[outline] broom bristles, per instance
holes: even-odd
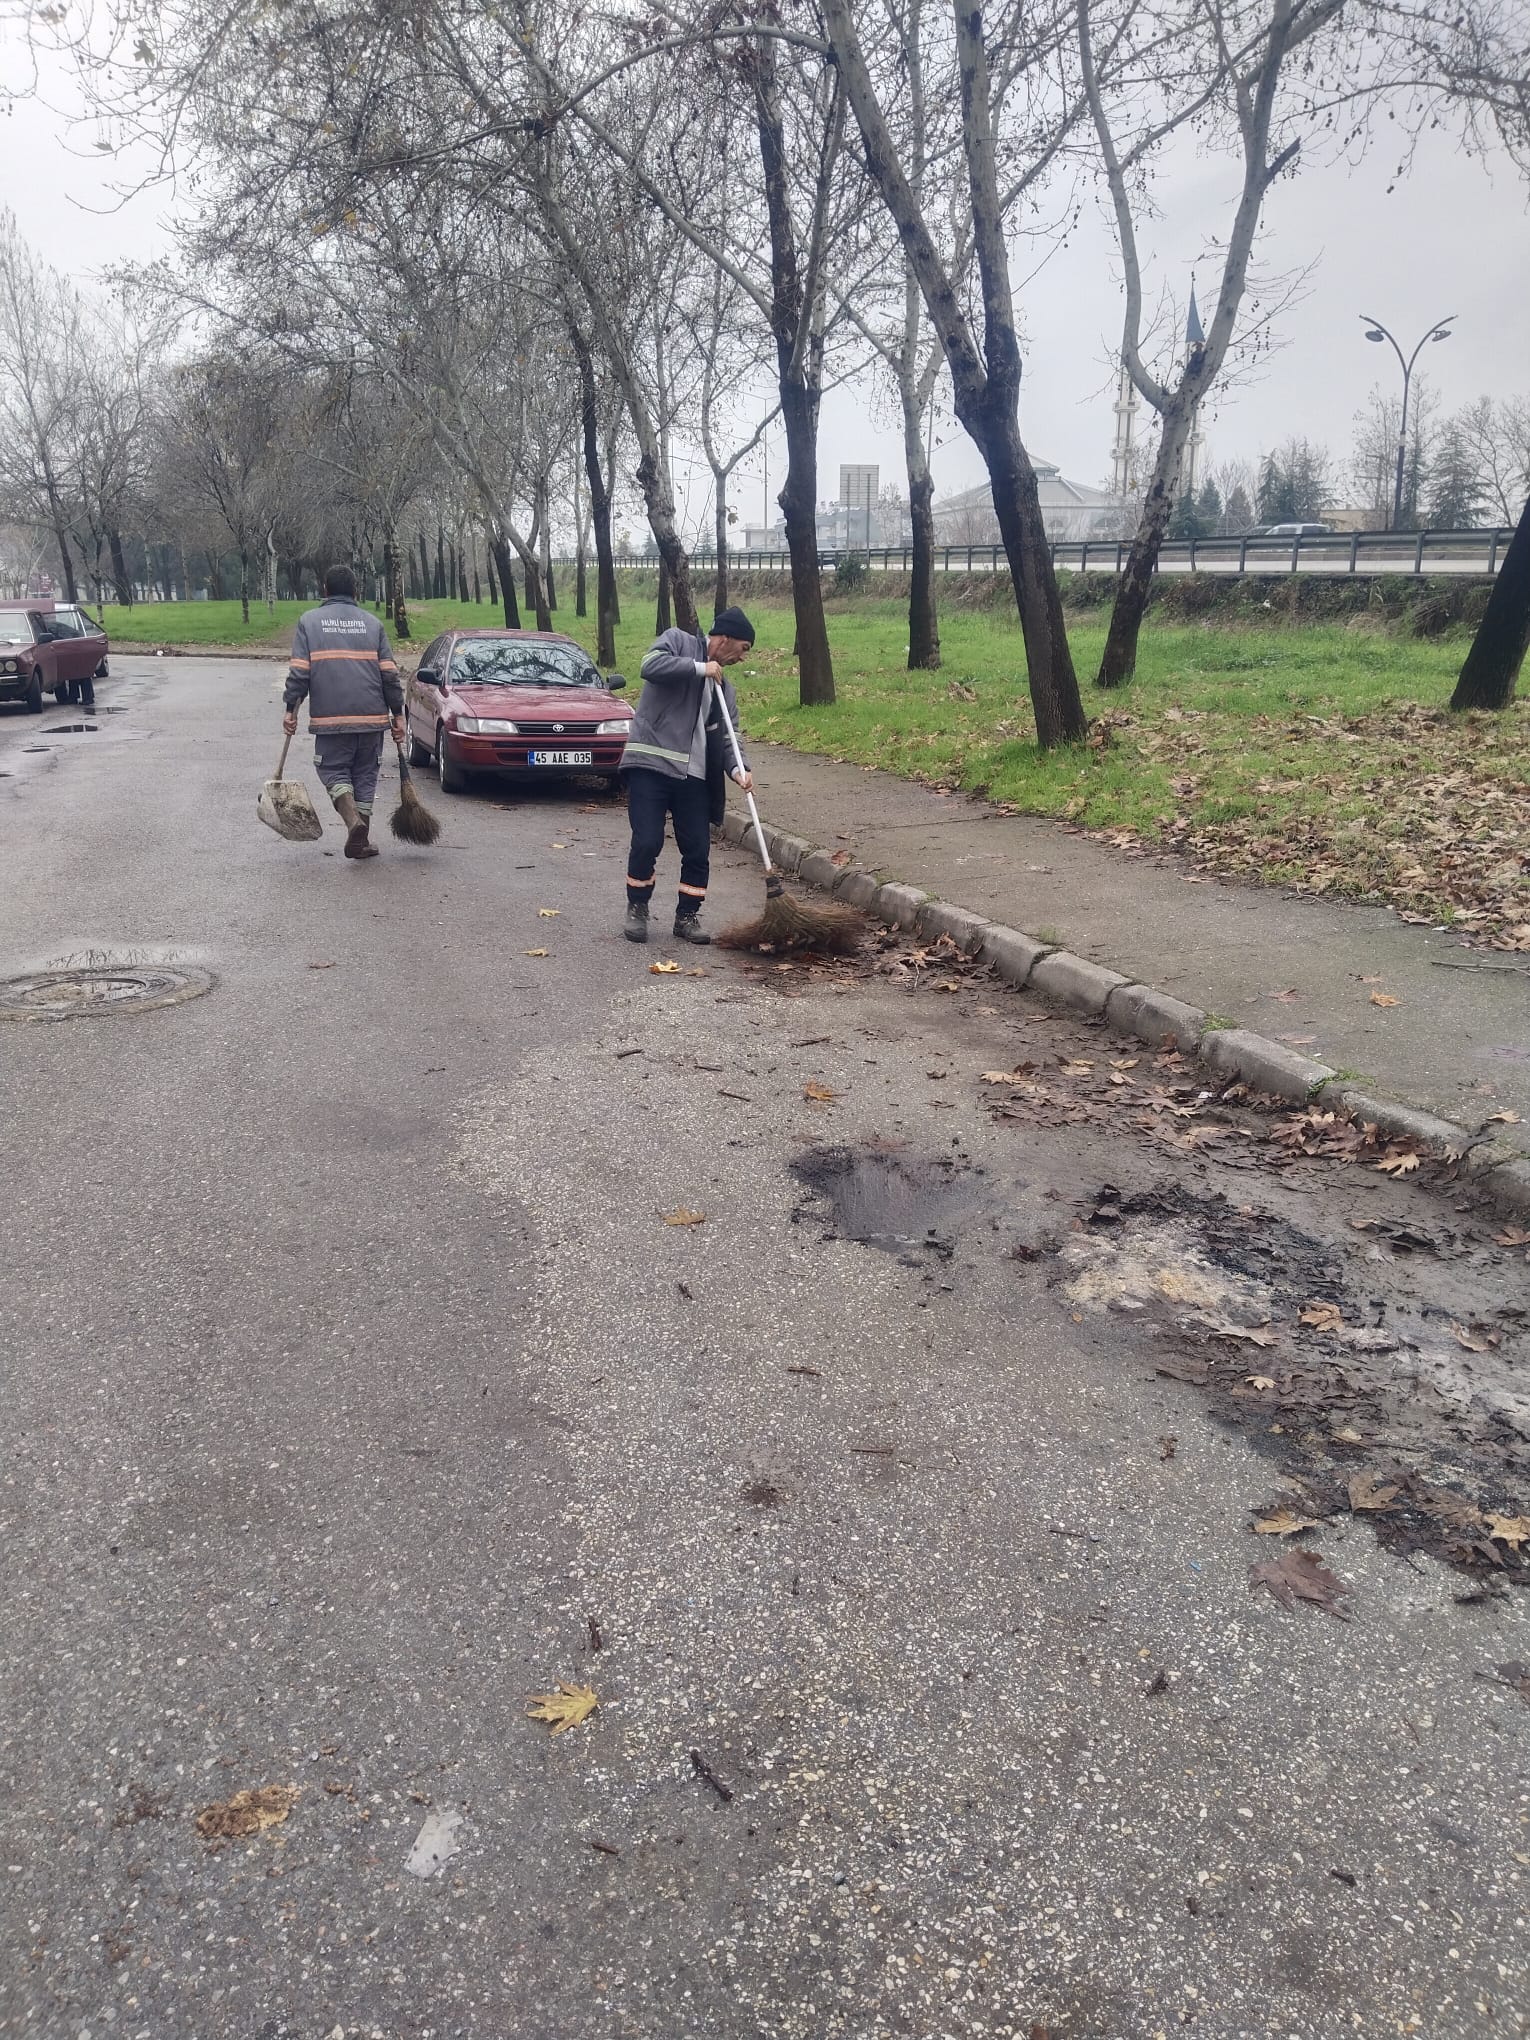
[[[405,780],[400,788],[400,799],[390,818],[390,830],[396,839],[421,845],[431,845],[438,839],[440,832],[439,818],[421,802],[411,782]]]
[[[774,951],[811,949],[831,954],[852,954],[858,946],[867,925],[858,911],[840,905],[810,906],[782,890],[767,897],[763,912],[755,919],[721,931],[715,939],[721,946],[743,949],[767,947]]]

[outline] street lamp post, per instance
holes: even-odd
[[[1450,328],[1457,314],[1431,324],[1407,358],[1394,335],[1377,320],[1367,315],[1360,315],[1367,329],[1365,338],[1373,342],[1389,342],[1393,347],[1403,372],[1403,389],[1396,459],[1393,509],[1389,528],[1395,530],[1401,523],[1405,468],[1408,408],[1413,368],[1423,345],[1430,341],[1444,341],[1451,337]]]

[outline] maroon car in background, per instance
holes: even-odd
[[[45,693],[52,693],[59,702],[80,699],[83,685],[107,674],[109,644],[103,627],[78,605],[30,598],[0,600],[0,701],[20,701],[30,713],[41,712]]]
[[[411,743],[411,763],[434,763],[444,792],[466,792],[475,773],[512,774],[532,778],[598,775],[614,788],[633,714],[631,706],[614,698],[627,684],[620,674],[604,678],[581,645],[558,633],[502,629],[451,629],[429,644],[406,688],[406,711]]]

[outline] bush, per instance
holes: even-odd
[[[835,568],[834,589],[836,594],[856,593],[863,587],[868,577],[868,566],[863,556],[853,552],[845,555],[838,561]]]

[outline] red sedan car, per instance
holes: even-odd
[[[634,710],[614,697],[627,684],[619,674],[604,678],[581,646],[559,633],[497,629],[453,629],[431,642],[405,691],[413,764],[435,763],[443,791],[466,792],[474,773],[544,776],[601,775],[614,787]]]
[[[41,711],[44,693],[52,693],[59,702],[80,699],[83,687],[107,674],[109,645],[104,629],[81,606],[45,599],[0,599],[0,700],[20,700],[32,714]]]

